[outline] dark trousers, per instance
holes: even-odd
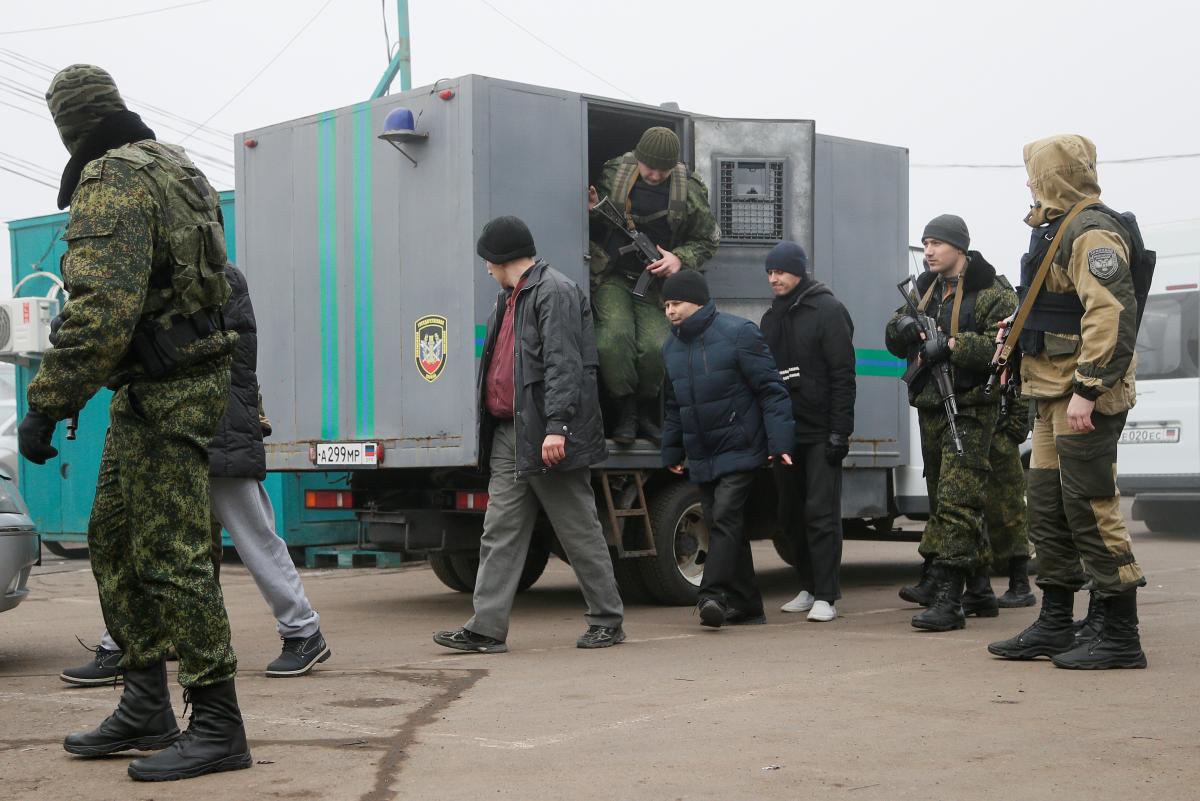
[[[756,585],[751,548],[744,531],[745,507],[754,479],[753,472],[739,472],[722,476],[714,481],[698,483],[709,538],[709,545],[699,595],[700,599],[715,598],[732,610],[752,616],[761,615],[763,611],[762,597]]]
[[[795,566],[799,577],[799,589],[808,591],[818,600],[833,603],[841,597],[839,572],[842,555],[841,494],[842,472],[840,466],[832,466],[825,460],[825,443],[798,443],[793,451],[793,466],[777,465],[775,472],[780,501],[780,519],[793,550]]]

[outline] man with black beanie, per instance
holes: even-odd
[[[460,629],[436,632],[433,640],[444,647],[481,653],[506,653],[510,614],[541,505],[578,579],[587,607],[587,630],[577,639],[577,648],[605,648],[623,642],[623,609],[591,486],[591,466],[606,460],[607,452],[599,407],[596,372],[598,361],[589,302],[577,285],[537,256],[534,240],[525,222],[511,215],[490,220],[478,238],[476,251],[502,289],[488,324],[478,378],[480,465],[490,475],[471,619]]]
[[[836,618],[836,601],[841,597],[839,575],[842,550],[841,503],[841,465],[849,450],[849,438],[853,430],[856,383],[853,324],[847,311],[827,286],[809,277],[807,254],[797,242],[781,242],[770,251],[765,264],[769,285],[776,298],[761,320],[762,330],[790,394],[795,426],[794,464],[774,467],[780,499],[780,520],[793,553],[800,586],[800,594],[780,608],[785,612],[808,612],[808,621],[827,622]]]
[[[699,593],[699,613],[702,625],[714,628],[728,625],[765,623],[762,599],[756,585],[750,546],[744,532],[745,508],[758,469],[775,460],[791,464],[793,426],[787,396],[777,368],[757,327],[749,321],[716,311],[702,274],[682,271],[665,280],[662,290],[666,316],[673,329],[662,349],[666,374],[662,464],[681,476],[686,466],[690,480],[698,484],[710,542]]]

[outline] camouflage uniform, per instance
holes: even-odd
[[[956,395],[959,413],[955,421],[965,450],[962,457],[956,455],[940,395],[931,376],[916,388],[910,387],[910,404],[917,408],[930,509],[919,552],[934,563],[970,574],[988,561],[988,548],[984,528],[984,511],[990,476],[989,455],[998,417],[998,394],[984,395],[982,379],[991,361],[999,322],[1012,314],[1016,306],[1016,293],[996,279],[995,269],[972,250],[971,259],[960,280],[966,282],[964,292],[974,292],[973,325],[955,333],[956,343],[950,357],[953,378],[960,379],[970,373],[980,379],[968,388],[956,380]],[[927,312],[948,332],[953,296],[943,278],[937,277]],[[906,306],[899,308],[886,327],[885,338],[888,349],[897,356],[909,356],[909,345],[898,336],[897,323],[910,314]]]
[[[1037,331],[1042,348],[1034,355],[1026,348],[1032,325],[1022,335],[1022,393],[1036,402],[1029,489],[1030,529],[1039,557],[1039,584],[1078,590],[1089,579],[1099,598],[1110,597],[1146,583],[1134,556],[1115,485],[1117,442],[1135,398],[1135,353],[1137,304],[1129,264],[1131,248],[1127,232],[1108,214],[1092,207],[1082,212],[1069,224],[1041,291],[1077,296],[1082,306],[1081,335]],[[1039,227],[1050,219],[1060,217],[1085,197],[1098,197],[1094,145],[1081,137],[1057,137],[1028,144],[1025,156],[1038,205],[1025,221]],[[1070,430],[1065,412],[1073,394],[1095,401],[1094,431],[1083,433]]]
[[[984,514],[990,553],[985,555],[984,564],[993,564],[1006,571],[1011,557],[1029,557],[1028,523],[1025,493],[1025,477],[1019,446],[1027,439],[1029,431],[1029,402],[1013,399],[1006,415],[999,416],[995,433],[992,438],[988,459],[990,469],[985,496]]]
[[[632,256],[620,257],[606,249],[603,243],[617,241],[605,224],[593,223],[593,232],[600,242],[592,241],[590,248],[590,269],[601,377],[606,390],[613,397],[637,396],[642,399],[658,398],[664,378],[661,348],[671,326],[663,313],[660,293],[661,279],[653,280],[645,297],[638,299],[631,294],[641,267]],[[684,269],[698,270],[715,253],[720,241],[719,229],[709,207],[708,191],[702,180],[681,163],[672,170],[669,180],[671,201],[666,212],[671,231],[670,240],[654,243],[678,256]],[[634,154],[630,152],[606,162],[596,188],[600,197],[608,196],[621,209],[639,177]],[[634,223],[640,226],[642,221],[635,216]]]
[[[225,411],[235,334],[217,329],[195,339],[179,338],[177,369],[153,378],[130,348],[139,322],[166,329],[192,323],[180,316],[221,309],[230,291],[223,274],[226,252],[215,192],[180,149],[152,141],[153,133],[141,126],[149,136],[86,158],[89,128],[115,125],[103,97],[87,96],[99,79],[124,110],[110,77],[97,68],[78,66],[64,70],[51,86],[50,106],[78,173],[78,186],[63,182],[71,208],[62,271],[70,295],[54,347],[46,353],[27,394],[30,412],[56,422],[77,413],[102,385],[115,390],[88,534],[89,549],[106,625],[125,653],[122,666],[131,671],[157,664],[173,643],[180,659],[179,680],[186,687],[201,687],[231,680],[237,670],[223,600],[210,559],[207,446]],[[79,92],[70,83],[83,75]]]

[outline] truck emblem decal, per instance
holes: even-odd
[[[447,336],[447,319],[439,315],[427,315],[417,320],[414,325],[415,335],[415,343],[414,354],[417,367],[423,378],[432,384],[444,371],[448,351]]]

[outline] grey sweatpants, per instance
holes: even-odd
[[[510,421],[499,424],[494,433],[490,464],[489,498],[480,547],[480,562],[473,595],[474,615],[465,626],[469,631],[503,641],[507,638],[510,613],[529,547],[539,504],[545,511],[574,570],[588,609],[585,618],[588,624],[616,628],[623,623],[623,610],[607,546],[598,517],[588,467],[518,480],[515,474],[515,425]]]
[[[251,575],[277,621],[277,630],[282,637],[309,637],[319,630],[320,617],[309,602],[285,543],[275,532],[274,511],[265,487],[255,478],[215,478],[210,478],[210,508],[212,516],[229,532],[240,559]],[[109,650],[120,650],[106,630],[101,638],[100,645]]]

